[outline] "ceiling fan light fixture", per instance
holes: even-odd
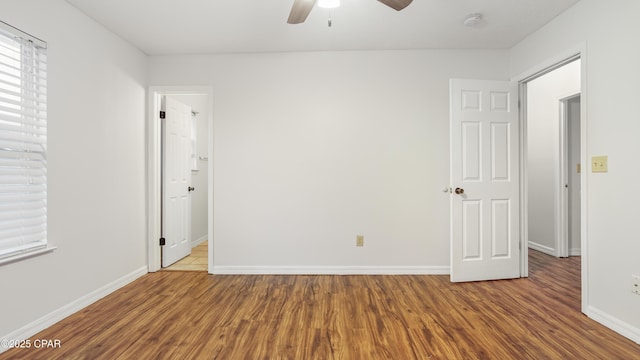
[[[340,0],[318,0],[318,1],[317,5],[322,8],[327,8],[331,9],[332,8],[336,8],[340,6]]]

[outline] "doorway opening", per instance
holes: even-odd
[[[189,255],[168,266],[161,269],[164,271],[208,271],[208,241],[205,241],[193,246]]]
[[[556,257],[580,256],[581,292],[582,309],[584,313],[588,304],[587,297],[587,229],[586,225],[587,181],[586,171],[589,167],[587,161],[586,126],[586,63],[584,46],[570,54],[542,65],[518,78],[520,90],[522,134],[522,185],[522,223],[521,236],[523,243],[523,276],[528,276],[529,249]]]
[[[149,117],[147,129],[148,159],[147,179],[148,183],[148,265],[150,273],[164,268],[170,270],[213,271],[213,242],[211,236],[213,232],[212,216],[213,196],[212,176],[213,172],[212,155],[212,88],[197,86],[190,87],[150,87],[149,92]],[[168,102],[175,108],[188,114],[180,118],[183,128],[183,137],[181,148],[185,148],[184,165],[180,173],[187,179],[188,186],[178,187],[188,193],[189,203],[180,213],[189,213],[188,220],[179,225],[185,227],[181,233],[188,234],[186,242],[188,257],[178,260],[173,267],[165,267],[170,264],[166,259],[168,239],[164,239],[163,228],[166,232],[166,217],[169,211],[165,211],[167,199],[163,195],[163,187],[169,182],[162,177],[168,175],[162,170],[171,154],[163,152],[171,147],[165,145],[161,114],[169,118]]]
[[[526,143],[527,195],[528,247],[555,257],[568,257],[572,252],[576,255],[580,255],[579,229],[580,225],[579,211],[580,207],[580,175],[581,170],[580,155],[580,59],[576,59],[526,82]]]

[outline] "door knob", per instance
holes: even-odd
[[[464,193],[464,189],[463,188],[459,188],[459,187],[455,189],[455,193],[459,195]]]
[[[188,187],[188,191],[190,192],[195,190],[195,187]]]

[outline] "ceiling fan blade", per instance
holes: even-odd
[[[403,9],[412,3],[413,0],[377,0],[380,2],[398,11],[402,10]]]
[[[306,19],[316,2],[316,0],[294,0],[289,17],[287,23],[292,24],[296,24],[303,23]]]

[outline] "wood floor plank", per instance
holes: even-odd
[[[208,275],[202,272],[161,272],[149,274],[36,335],[31,339],[60,339],[62,347],[52,349],[13,349],[1,354],[1,359],[328,359],[640,359],[640,346],[588,318],[580,312],[580,258],[557,259],[531,250],[530,259],[530,277],[526,279],[452,284],[447,276],[336,276]]]

